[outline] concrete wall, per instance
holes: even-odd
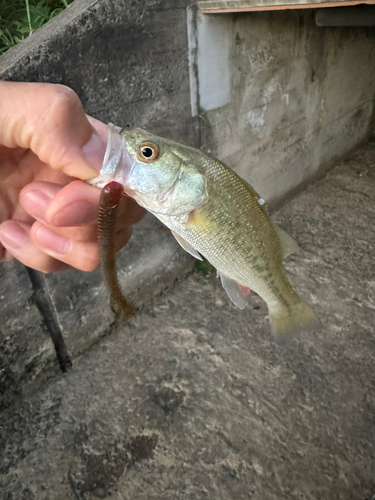
[[[0,58],[0,78],[10,80],[59,82],[70,86],[79,94],[88,113],[102,120],[122,124],[139,125],[203,148],[224,160],[248,180],[272,204],[278,203],[317,174],[319,170],[366,139],[369,133],[374,101],[374,33],[363,29],[316,28],[311,11],[260,13],[232,15],[198,16],[187,0],[149,0],[142,2],[99,0],[76,0],[66,11]],[[99,272],[87,274],[79,272],[41,276],[14,264],[2,264],[0,268],[0,408],[9,404],[15,397],[28,393],[61,368],[67,370],[72,361],[110,331],[114,320]],[[180,249],[167,230],[150,216],[135,228],[132,239],[119,256],[120,277],[123,287],[131,299],[142,305],[192,269],[192,260]],[[22,301],[15,307],[14,294]],[[26,301],[26,309],[19,306]]]
[[[192,101],[193,112],[200,115],[201,147],[222,159],[252,184],[269,203],[278,203],[301,185],[312,179],[318,171],[368,138],[374,107],[375,83],[375,32],[368,28],[318,28],[315,24],[313,11],[289,11],[215,15],[199,15],[195,20],[193,12],[189,18],[191,37],[197,41],[198,50],[191,54],[191,65],[197,68],[196,74],[191,71],[191,78],[197,81],[195,95]]]

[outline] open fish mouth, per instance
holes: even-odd
[[[88,183],[98,188],[102,188],[111,181],[115,181],[125,186],[134,165],[134,160],[130,155],[126,147],[126,139],[121,133],[123,129],[109,122],[108,127],[108,140],[103,162],[102,167],[97,177],[88,181]]]

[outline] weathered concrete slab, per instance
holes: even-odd
[[[43,317],[33,299],[34,291],[25,268],[17,262],[0,264],[0,411],[7,407],[10,402],[22,396],[28,395],[31,389],[40,386],[49,377],[58,373],[59,368],[54,347],[45,325]]]
[[[314,307],[323,322],[323,331],[303,335],[284,348],[276,344],[270,333],[265,305],[255,295],[247,309],[239,311],[230,303],[215,276],[193,275],[94,348],[70,373],[52,383],[43,392],[30,398],[15,410],[3,413],[0,425],[0,493],[7,499],[24,498],[58,500],[106,498],[147,500],[158,499],[235,499],[274,500],[284,499],[364,500],[375,494],[375,405],[373,360],[375,351],[374,318],[375,303],[374,242],[375,143],[372,143],[278,212],[277,219],[299,242],[303,251],[288,261],[287,268],[296,287]]]

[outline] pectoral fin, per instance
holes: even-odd
[[[281,228],[275,223],[273,223],[275,229],[279,237],[281,243],[283,255],[283,259],[294,253],[299,253],[300,249],[297,243]]]
[[[189,253],[194,257],[202,261],[204,261],[202,257],[197,250],[196,250],[183,238],[177,233],[175,231],[171,230],[171,232],[177,241],[185,251]]]
[[[247,305],[250,292],[250,288],[246,287],[231,279],[226,276],[218,271],[217,272],[218,276],[220,276],[221,281],[222,285],[231,301],[240,309],[244,309]]]

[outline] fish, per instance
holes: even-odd
[[[154,134],[140,128],[124,129],[108,124],[108,143],[102,169],[98,177],[90,183],[101,188],[119,183],[125,193],[166,225],[182,248],[197,259],[206,258],[216,270],[229,299],[241,310],[248,304],[251,289],[267,303],[272,332],[279,341],[284,342],[300,332],[315,330],[320,327],[320,322],[311,308],[295,291],[289,281],[282,261],[291,254],[299,250],[297,243],[281,228],[271,220],[264,201],[254,188],[221,161],[213,156],[198,149]],[[104,200],[101,204],[102,213],[107,209]]]

